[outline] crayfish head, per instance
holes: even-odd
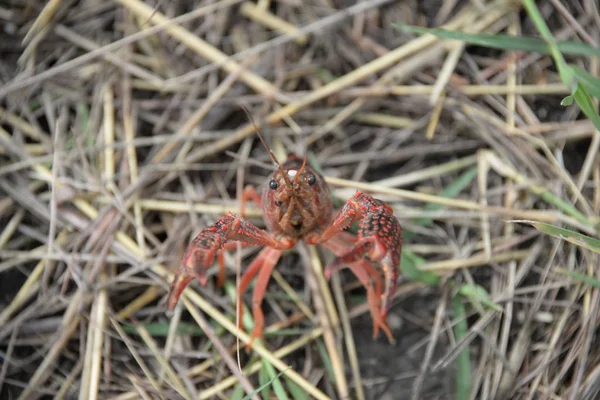
[[[263,193],[263,203],[265,222],[270,230],[291,236],[300,237],[315,230],[329,222],[332,214],[332,200],[328,186],[321,174],[317,172],[306,164],[306,160],[291,153],[278,170],[271,176]]]

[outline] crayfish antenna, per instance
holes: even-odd
[[[244,105],[240,105],[240,106],[247,116],[250,121],[254,126],[257,134],[261,142],[265,148],[268,152],[271,158],[276,165],[286,184],[291,190],[292,186],[292,182],[289,179],[287,175],[279,162],[264,138],[258,126],[246,107]]]

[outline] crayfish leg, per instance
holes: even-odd
[[[241,327],[243,315],[242,296],[248,286],[254,277],[258,274],[253,294],[252,307],[252,312],[254,319],[254,327],[250,339],[245,349],[249,350],[254,340],[262,337],[264,326],[264,315],[261,307],[270,277],[283,251],[271,248],[264,248],[252,262],[242,277],[238,289],[238,297],[237,301],[238,313],[238,329],[242,328]]]
[[[254,329],[253,329],[250,341],[247,346],[247,349],[249,349],[254,339],[262,337],[264,326],[264,315],[262,309],[262,304],[271,275],[282,253],[282,250],[268,249],[269,252],[265,254],[265,261],[258,275],[253,293],[252,306],[254,321]]]
[[[344,267],[348,267],[367,290],[367,302],[373,322],[373,338],[377,338],[379,334],[379,328],[385,333],[389,342],[394,344],[395,340],[386,321],[386,313],[382,308],[381,302],[383,298],[382,292],[383,286],[382,281],[382,277],[370,261],[363,258],[356,258],[356,254],[350,254],[345,257],[338,257],[325,268],[325,277],[329,279],[333,273],[338,271]]]
[[[248,202],[252,201],[260,208],[262,203],[261,196],[257,191],[255,187],[249,185],[245,187],[242,193],[241,200],[241,206],[240,213],[243,218],[245,218],[245,207]]]
[[[258,273],[263,265],[265,261],[265,254],[270,248],[266,248],[261,250],[254,260],[250,264],[245,272],[242,276],[239,283],[237,291],[237,320],[237,328],[241,330],[242,326],[243,312],[242,299],[243,295],[247,288],[250,283]]]

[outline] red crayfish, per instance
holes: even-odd
[[[250,199],[262,207],[267,230],[260,229],[243,217],[230,212],[199,233],[188,246],[170,288],[167,308],[173,309],[185,287],[196,277],[203,286],[207,281],[205,271],[212,265],[216,256],[220,262],[219,282],[223,281],[224,273],[223,252],[236,248],[236,242],[241,242],[242,246],[265,246],[251,263],[241,278],[238,296],[238,310],[242,310],[241,297],[253,278],[258,274],[252,301],[252,311],[255,324],[250,340],[261,337],[264,325],[264,317],[261,307],[270,276],[284,250],[292,248],[300,239],[311,245],[322,244],[336,255],[334,261],[327,266],[325,272],[327,279],[334,272],[347,265],[366,288],[369,307],[373,322],[373,337],[377,338],[380,327],[392,343],[393,338],[387,322],[387,313],[395,290],[401,259],[402,231],[390,205],[365,193],[358,191],[333,218],[332,199],[329,188],[322,175],[307,165],[306,159],[291,153],[284,163],[280,164],[258,131],[259,138],[268,151],[277,168],[268,181],[261,197],[253,187],[246,187],[242,196],[242,216],[244,204]],[[344,231],[359,220],[358,236],[354,236]],[[243,319],[238,314],[238,324]]]

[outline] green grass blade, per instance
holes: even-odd
[[[537,6],[533,0],[523,0],[522,3],[527,12],[529,16],[532,20],[537,29],[545,40],[548,42],[554,41],[550,30],[546,24],[542,15]]]
[[[567,229],[558,227],[550,224],[533,221],[522,221],[530,224],[540,231],[551,236],[567,241],[581,247],[585,248],[594,252],[600,254],[600,240],[596,238],[589,236]]]
[[[401,270],[402,274],[412,281],[416,281],[431,286],[438,286],[440,282],[440,277],[431,271],[423,271],[418,268],[421,265],[425,263],[425,260],[414,253],[414,252],[404,249],[401,256]]]
[[[588,275],[572,271],[565,270],[557,267],[556,271],[588,285],[596,288],[600,289],[600,280],[597,279]]]
[[[316,340],[317,347],[327,374],[333,385],[336,385],[336,378],[333,370],[331,361],[329,355],[325,346],[321,339]]]
[[[242,386],[238,384],[235,388],[231,396],[231,400],[243,400],[244,396],[244,390]]]
[[[271,377],[265,363],[263,361],[259,370],[258,379],[259,384],[262,389],[263,387],[262,394],[263,399],[270,399],[271,391]]]
[[[545,188],[535,187],[531,187],[532,192],[540,196],[543,200],[557,208],[562,211],[566,214],[571,216],[579,222],[585,225],[590,226],[592,225],[592,221],[585,215],[578,210],[574,205],[567,201],[557,196]]]
[[[600,131],[600,118],[593,105],[590,95],[600,99],[600,81],[581,69],[567,64],[562,54],[591,56],[600,57],[600,48],[590,46],[584,43],[568,41],[558,41],[554,39],[537,6],[533,0],[523,0],[523,4],[543,39],[531,37],[518,37],[500,34],[472,34],[441,29],[432,29],[401,24],[394,25],[399,29],[410,32],[424,34],[428,33],[443,38],[463,41],[469,44],[478,45],[493,48],[539,52],[552,55],[563,83],[569,87],[574,87],[574,93],[563,100],[562,105],[569,105],[574,99],[587,117],[593,122],[596,128]]]
[[[267,372],[271,379],[270,382],[277,399],[282,400],[289,400],[286,392],[280,379],[279,379],[283,372],[276,374],[275,368],[267,361],[263,359],[263,364]],[[269,397],[262,396],[265,400],[269,400]]]
[[[470,353],[467,345],[456,358],[456,400],[466,400],[470,399],[471,384],[472,380]],[[468,334],[468,326],[466,318],[466,310],[459,296],[454,296],[453,300],[454,314],[456,320],[458,321],[454,327],[454,333],[457,343]]]
[[[274,375],[272,379],[268,381],[265,385],[262,385],[254,391],[243,398],[243,400],[250,400],[253,396],[262,392],[266,389],[265,388],[273,384],[273,383],[276,379],[278,380],[281,375],[286,371],[284,370],[277,373],[279,374]],[[273,373],[274,373],[274,369],[273,369]],[[287,399],[287,397],[284,398]],[[267,361],[262,361],[265,362]]]
[[[81,124],[80,128],[82,132],[86,132],[89,126],[90,118],[90,111],[88,106],[80,102],[77,107],[77,114],[78,120]],[[93,145],[93,142],[89,144],[89,141],[94,139],[94,137],[90,138],[88,135],[86,143],[88,145]]]
[[[338,78],[337,76],[327,69],[323,68],[319,68],[316,72],[316,76],[324,83],[328,83]]]
[[[600,131],[600,117],[596,111],[586,87],[578,83],[575,92],[574,97],[576,101],[586,116],[593,122],[596,129]]]
[[[431,34],[444,39],[449,39],[462,41],[468,44],[500,49],[536,52],[544,54],[551,54],[551,50],[549,46],[543,39],[532,37],[519,37],[500,34],[487,34],[483,33],[475,34],[455,31],[451,31],[439,28],[434,29],[400,24],[395,24],[395,27],[408,32],[420,34]],[[566,41],[556,41],[555,43],[559,50],[566,54],[592,56],[600,56],[600,48],[596,48],[580,42]]]
[[[401,264],[401,268],[402,274],[411,280],[423,283],[430,286],[437,286],[440,281],[440,277],[436,274],[430,271],[421,271],[418,267],[426,262],[425,260],[414,253],[405,249],[402,253]],[[477,173],[478,168],[475,166],[465,171],[455,180],[445,187],[439,195],[446,198],[454,198],[471,184]],[[427,226],[433,224],[433,218],[415,218],[413,222],[421,226]],[[423,209],[429,211],[436,211],[441,209],[445,206],[437,204],[426,204]],[[405,230],[403,234],[403,239],[405,242],[416,235],[412,232]]]
[[[572,96],[584,113],[594,124],[597,129],[600,130],[600,117],[596,111],[588,91],[585,86],[586,76],[572,66],[568,65],[564,59],[557,41],[553,37],[551,32],[534,0],[523,0],[523,5],[538,30],[547,44],[558,70],[561,79],[566,86],[575,88]],[[593,89],[592,94],[597,92]],[[595,50],[600,51],[600,49]]]
[[[465,171],[455,180],[445,187],[443,191],[439,195],[440,197],[449,198],[453,198],[457,196],[467,187],[469,186],[477,174],[478,168],[479,167],[475,166]],[[422,217],[413,220],[413,222],[421,226],[427,226],[433,224],[433,219],[431,218]],[[428,211],[436,211],[440,210],[445,206],[438,204],[429,203],[423,207],[423,210]]]
[[[324,171],[323,170],[319,164],[315,153],[311,151],[307,151],[307,164],[311,167],[317,172],[323,175],[324,175]]]
[[[243,311],[242,324],[243,328],[250,331],[254,328],[254,323],[253,318],[251,313],[244,303],[242,302]],[[234,283],[230,281],[226,281],[224,285],[225,291],[232,301],[235,308],[236,303],[237,293],[237,289]]]
[[[574,75],[577,81],[583,85],[588,91],[591,95],[599,99],[600,99],[600,80],[589,73],[580,67],[575,65],[571,65]]]
[[[481,313],[484,313],[481,304],[498,312],[502,312],[503,308],[497,304],[492,301],[489,294],[486,289],[479,285],[474,285],[464,284],[459,287],[458,294],[463,296],[472,303],[475,308]]]
[[[309,400],[309,398],[308,394],[304,390],[293,381],[290,379],[286,377],[284,377],[285,380],[290,393],[294,399],[295,400]]]

